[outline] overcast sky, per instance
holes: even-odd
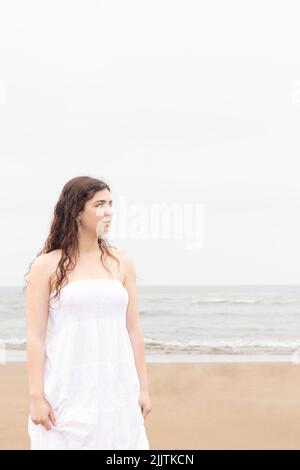
[[[187,0],[57,1],[50,2],[9,0],[0,2],[0,16],[1,228],[1,285],[21,285],[28,266],[45,241],[56,201],[65,182],[74,176],[88,175],[105,179],[111,186],[115,209],[111,240],[132,255],[136,263],[139,284],[298,284],[300,277],[300,189],[299,185],[300,111],[300,22],[298,2],[280,1],[191,1]],[[157,205],[164,208],[155,238],[152,232]],[[175,224],[183,232],[175,237]],[[135,231],[137,226],[143,229],[140,234]],[[168,229],[163,237],[162,226]]]

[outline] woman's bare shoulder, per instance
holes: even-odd
[[[122,251],[118,251],[117,255],[121,265],[123,274],[125,278],[130,277],[134,277],[136,272],[135,262],[132,256],[127,252],[123,250]]]
[[[115,257],[116,256],[120,263],[121,273],[122,271],[124,281],[125,283],[125,279],[130,276],[133,271],[134,274],[135,270],[135,266],[134,261],[132,257],[129,253],[124,250],[121,250],[117,248],[116,248],[112,250],[112,251]]]
[[[112,253],[121,261],[125,262],[131,259],[132,259],[128,253],[124,250],[119,250],[121,249],[117,248],[113,247],[115,248],[111,248]]]
[[[61,250],[54,250],[52,251],[47,253],[43,253],[37,256],[34,260],[31,265],[31,270],[47,272],[50,275],[56,268],[59,260],[61,256]]]
[[[50,265],[51,264],[56,261],[58,261],[61,257],[62,250],[60,249],[55,249],[50,252],[39,255],[36,259],[40,258],[45,263]]]

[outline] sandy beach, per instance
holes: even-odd
[[[300,365],[290,363],[147,363],[150,392],[153,410],[146,418],[145,423],[151,450],[165,449],[300,449]],[[27,432],[27,419],[29,407],[26,367],[26,363],[9,362],[0,365],[0,387],[1,391],[0,414],[0,449],[30,449],[30,444]]]

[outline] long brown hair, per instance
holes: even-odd
[[[56,249],[61,249],[62,253],[55,272],[50,277],[50,279],[55,278],[54,285],[55,294],[52,298],[52,301],[60,297],[60,292],[67,273],[74,269],[79,254],[78,239],[78,227],[76,218],[80,211],[84,209],[85,203],[93,197],[95,192],[110,188],[106,182],[89,176],[80,176],[70,179],[64,186],[55,207],[53,219],[51,225],[50,232],[43,247],[36,256],[50,252]],[[105,264],[107,257],[111,257],[117,261],[119,266],[119,260],[113,254],[110,247],[116,248],[104,239],[99,236],[97,239],[101,255],[100,258],[106,270],[112,272]],[[34,259],[30,264],[29,268],[24,277],[26,283],[24,289],[26,289],[28,282],[27,277]]]

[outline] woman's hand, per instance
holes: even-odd
[[[30,405],[30,412],[31,418],[34,424],[38,425],[39,424],[43,425],[47,430],[51,430],[50,421],[55,427],[56,421],[52,408],[48,402],[44,397],[35,397],[31,398]]]
[[[142,413],[144,418],[151,412],[152,408],[151,402],[150,400],[149,393],[146,391],[141,390],[140,392],[139,399],[138,403],[141,408]]]

